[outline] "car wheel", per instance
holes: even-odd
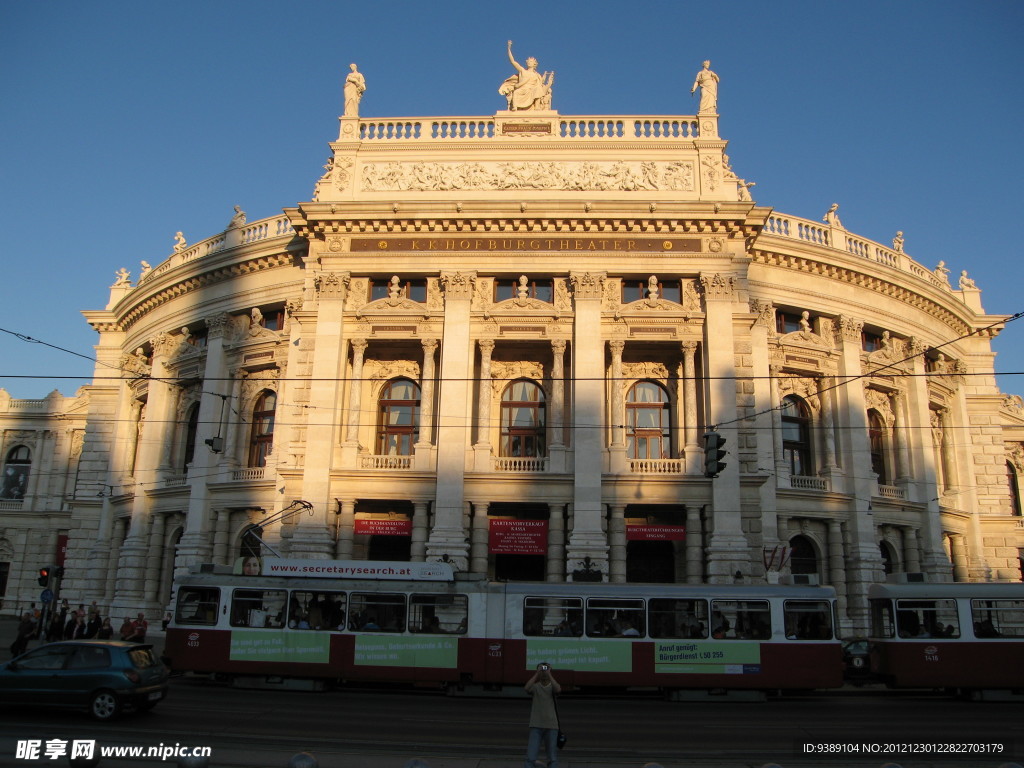
[[[112,720],[120,713],[120,704],[116,694],[108,690],[101,690],[93,694],[90,703],[90,712],[95,719],[102,721]]]

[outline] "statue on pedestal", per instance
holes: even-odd
[[[550,110],[554,72],[546,72],[542,75],[537,69],[538,63],[534,56],[526,59],[527,68],[522,67],[514,58],[512,52],[512,41],[508,40],[508,58],[519,73],[506,79],[499,88],[499,93],[507,98],[509,111],[537,110]]]
[[[710,70],[710,60],[705,60],[700,71],[696,75],[691,91],[692,96],[699,86],[701,93],[698,110],[698,114],[717,114],[717,102],[718,86],[720,79],[718,75]]]
[[[355,63],[350,63],[350,73],[347,75],[344,86],[344,108],[343,117],[358,117],[358,109],[362,96],[366,89],[366,84],[364,76],[358,71]]]

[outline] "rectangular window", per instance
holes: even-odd
[[[350,609],[349,628],[354,631],[371,632],[389,632],[396,633],[405,631],[406,617],[406,600],[404,594],[352,593],[350,599]]]
[[[861,333],[862,349],[865,352],[873,352],[882,348],[882,341],[881,336],[865,331]]]
[[[499,302],[511,299],[520,298],[534,299],[548,303],[553,303],[554,296],[553,279],[549,278],[528,279],[525,283],[516,278],[495,278],[494,283],[494,302]]]
[[[833,637],[831,605],[826,601],[794,600],[786,600],[783,607],[785,632],[788,639],[803,640],[829,640]]]
[[[341,630],[345,629],[346,603],[346,596],[344,592],[321,592],[293,591],[289,601],[288,626],[294,629],[327,630]]]
[[[719,639],[768,639],[771,635],[771,621],[768,601],[752,600],[713,600],[711,616],[712,637]]]
[[[582,635],[583,619],[582,598],[530,597],[524,599],[523,618],[523,634],[527,636],[569,636],[578,637]]]
[[[230,621],[232,627],[266,628],[279,628],[283,626],[287,595],[285,590],[235,589],[232,595]]]
[[[798,313],[777,311],[776,316],[777,332],[781,334],[786,334],[796,332],[802,330],[800,322],[802,316]]]
[[[587,600],[586,625],[588,636],[607,637],[643,637],[646,632],[644,601],[640,599],[595,599]]]
[[[220,589],[210,587],[183,587],[179,590],[176,608],[175,623],[181,625],[216,625],[219,612]]]
[[[904,600],[896,600],[896,625],[899,638],[924,638],[959,637],[960,633],[956,602],[951,599],[923,600]]]
[[[393,289],[397,290],[397,297],[423,303],[427,298],[427,285],[425,279],[400,280],[397,285],[393,287],[389,279],[379,278],[370,280],[370,288],[369,301],[390,298]]]
[[[981,639],[1004,637],[1024,637],[1024,600],[991,600],[973,599],[971,603],[972,619],[975,637]]]
[[[655,598],[648,601],[649,633],[652,638],[681,638],[698,639],[707,637],[708,620],[707,622],[708,611],[707,600],[688,600]]]
[[[650,286],[647,279],[638,280],[623,278],[621,300],[623,304],[646,299],[650,297]],[[676,280],[657,283],[658,298],[664,300],[681,304],[682,293],[681,282]]]
[[[468,599],[466,595],[434,594],[414,594],[410,596],[409,623],[410,631],[432,634],[466,634],[468,619]]]

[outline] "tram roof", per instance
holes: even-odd
[[[1008,599],[1024,599],[1024,583],[941,582],[937,583],[892,584],[873,584],[868,587],[868,599],[903,598],[919,598],[928,599],[951,598]]]

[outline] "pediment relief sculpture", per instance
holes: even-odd
[[[133,353],[129,353],[123,354],[119,360],[118,367],[120,370],[128,374],[147,377],[151,374],[151,366],[148,362],[143,349],[140,347]]]
[[[664,363],[652,361],[626,362],[622,362],[622,369],[624,384],[628,383],[631,386],[634,380],[643,379],[649,379],[658,380],[663,383],[667,382],[670,377],[670,372],[668,368]]]
[[[400,377],[406,377],[418,382],[420,378],[420,365],[417,361],[405,360],[384,361],[371,359],[364,362],[364,374],[367,378],[377,380],[388,380]]]
[[[778,380],[778,390],[780,401],[790,395],[796,395],[805,401],[816,417],[820,411],[820,399],[818,393],[818,382],[816,378],[792,376],[783,374]]]
[[[492,390],[496,395],[500,395],[510,382],[519,379],[529,379],[540,385],[548,396],[551,396],[544,378],[544,367],[540,362],[532,361],[491,361]]]
[[[191,342],[192,335],[188,327],[182,327],[177,337],[178,342],[176,347],[168,354],[168,363],[178,363],[192,358],[196,358],[200,356],[202,352],[201,348]]]
[[[892,408],[891,395],[873,388],[865,388],[865,402],[867,410],[873,410],[881,415],[887,427],[891,429],[895,424],[895,415]]]

